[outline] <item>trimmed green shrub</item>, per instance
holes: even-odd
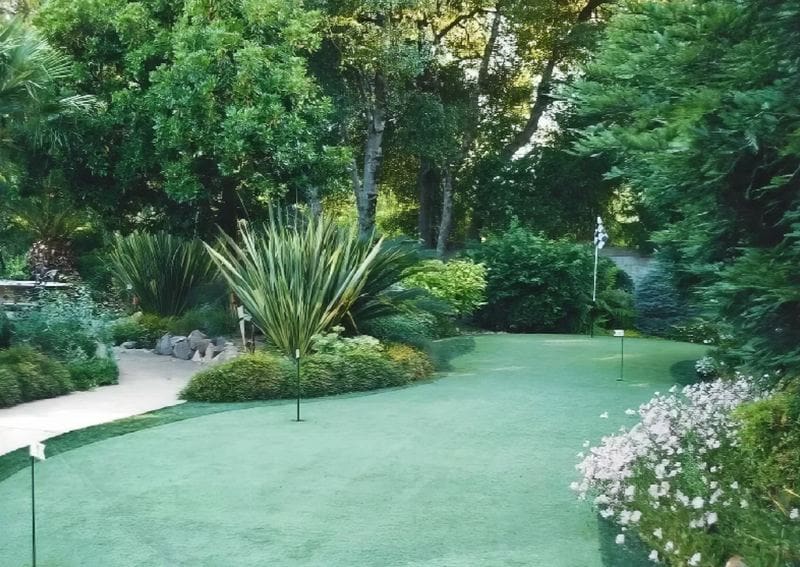
[[[74,387],[78,390],[87,390],[99,386],[118,384],[119,370],[117,363],[112,358],[94,358],[96,359],[77,360],[67,364],[67,369]]]
[[[174,329],[175,319],[168,317],[164,317],[154,314],[139,314],[119,319],[113,322],[110,328],[110,334],[113,344],[118,345],[124,342],[131,341],[137,342],[140,348],[153,348],[160,337]]]
[[[513,226],[504,233],[492,235],[471,254],[487,266],[487,304],[477,314],[478,322],[491,329],[518,332],[578,332],[589,328],[594,260],[592,247],[561,240],[549,240],[519,226]],[[617,269],[610,260],[602,258],[598,270],[598,294],[614,288],[617,283]]]
[[[10,345],[12,330],[11,323],[8,317],[4,311],[0,309],[0,348],[5,348]]]
[[[433,339],[438,338],[436,318],[432,315],[422,312],[413,312],[376,318],[366,322],[359,328],[362,333],[375,337],[385,342],[406,344],[419,348],[424,348]]]
[[[17,403],[52,397],[65,394],[74,389],[68,371],[61,363],[46,356],[27,346],[17,346],[0,352],[0,405],[7,406]]]
[[[262,353],[241,356],[203,371],[194,376],[181,394],[184,399],[192,401],[217,402],[233,402],[274,399],[285,397],[292,394],[287,388],[292,372],[292,367],[288,360],[274,355]]]
[[[386,356],[393,362],[401,367],[407,376],[414,380],[418,380],[426,378],[432,375],[435,369],[433,362],[429,356],[424,352],[407,345],[397,344],[386,346]]]
[[[458,316],[463,317],[473,314],[485,301],[486,279],[486,268],[482,264],[476,263],[468,259],[452,260],[446,263],[439,260],[429,260],[422,263],[422,268],[417,272],[404,280],[404,285],[423,289],[429,292],[432,296],[445,301],[453,308]]]

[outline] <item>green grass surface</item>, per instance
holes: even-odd
[[[630,421],[623,411],[648,399],[653,392],[691,379],[691,362],[703,354],[702,347],[665,341],[634,339],[626,341],[625,381],[618,383],[619,339],[559,336],[488,335],[442,343],[453,353],[450,373],[443,378],[400,389],[308,401],[304,406],[305,423],[294,423],[291,402],[239,405],[191,404],[52,439],[47,448],[63,451],[37,466],[39,563],[42,567],[203,566],[233,567],[263,565],[464,567],[485,566],[582,567],[632,567],[639,562],[610,541],[616,532],[598,522],[588,504],[576,502],[567,485],[575,478],[574,464],[584,438],[594,441]],[[29,470],[19,470],[0,483],[0,565],[11,567],[30,565]],[[0,461],[0,473],[12,473],[22,457],[11,455]]]

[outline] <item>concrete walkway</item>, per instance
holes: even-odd
[[[183,402],[178,399],[178,394],[188,381],[201,367],[198,363],[153,354],[148,350],[118,350],[120,377],[118,385],[101,387],[90,391],[77,392],[64,396],[31,402],[0,410],[0,455],[25,446],[66,432],[136,415]]]

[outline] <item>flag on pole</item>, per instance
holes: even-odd
[[[594,245],[598,250],[603,248],[608,240],[608,235],[605,229],[601,218],[598,215],[597,220],[597,225],[594,234]]]
[[[35,458],[41,461],[45,460],[45,444],[39,442],[35,442],[30,445],[29,452],[30,456]]]

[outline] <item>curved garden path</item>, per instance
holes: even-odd
[[[42,441],[66,432],[116,420],[180,403],[178,394],[192,376],[201,368],[198,363],[167,357],[156,356],[147,350],[119,350],[120,379],[118,385],[101,387],[90,391],[72,393],[64,396],[31,402],[0,410],[0,455],[30,444],[35,441]]]
[[[42,565],[66,567],[186,566],[227,567],[266,565],[296,566],[423,567],[632,567],[632,560],[620,558],[586,503],[576,502],[567,485],[575,478],[574,464],[584,438],[593,440],[629,421],[624,412],[680,378],[704,349],[667,341],[633,340],[626,341],[626,380],[617,383],[619,342],[613,339],[560,336],[487,335],[446,344],[467,351],[452,360],[452,371],[445,377],[406,388],[305,402],[303,423],[294,423],[291,402],[271,403],[189,419],[94,443],[62,454],[37,465],[39,557]],[[23,566],[29,558],[29,472],[21,471],[0,483],[0,546],[4,565]]]

